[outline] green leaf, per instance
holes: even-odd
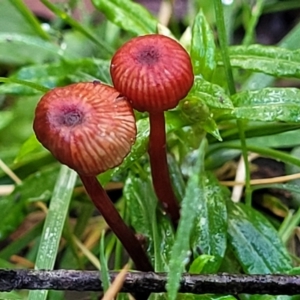
[[[191,235],[191,246],[195,257],[202,254],[206,254],[215,257],[204,266],[203,273],[214,273],[218,271],[225,253],[227,244],[227,215],[225,199],[222,189],[215,178],[210,174],[208,174],[204,184],[204,195],[198,199],[198,202],[194,209],[197,211],[195,223],[195,227]]]
[[[244,81],[243,88],[244,90],[251,89],[257,89],[266,87],[272,85],[275,79],[276,78],[269,75],[268,75],[260,73],[254,73],[245,83]],[[300,41],[299,37],[300,31],[300,23],[298,23],[282,40],[279,44],[281,47],[286,48],[291,50],[295,49],[295,50],[300,48]]]
[[[103,286],[103,291],[105,292],[109,289],[110,283],[108,264],[107,259],[105,253],[105,231],[103,231],[100,238],[100,245],[99,250],[100,248],[99,257],[101,267],[100,274],[99,273]]]
[[[293,196],[292,204],[298,205],[296,206],[299,207],[300,199],[300,179],[297,179],[292,181],[287,184],[288,185],[294,186],[295,191],[294,189],[292,192],[292,198]],[[294,146],[295,146],[292,150],[290,154],[298,158],[300,158],[300,149],[298,141],[298,138],[300,134],[300,130],[295,131],[296,135],[290,137],[292,138],[287,140],[293,140],[294,142]],[[285,167],[288,175],[293,174],[300,173],[300,167],[291,164],[287,164]]]
[[[5,33],[11,32],[24,34],[29,35],[35,35],[37,32],[35,27],[34,29],[32,22],[31,23],[25,15],[20,13],[19,4],[20,1],[1,0],[0,21],[0,32],[3,33],[7,32]]]
[[[133,173],[130,174],[125,182],[123,193],[125,198],[128,203],[126,206],[128,207],[130,219],[130,223],[137,233],[143,234],[147,239],[147,243],[148,247],[147,251],[153,259],[155,271],[166,271],[169,259],[170,251],[174,240],[172,226],[160,212],[157,212],[157,199],[147,173],[139,168],[139,176]],[[145,172],[142,175],[141,172]]]
[[[33,30],[35,34],[46,40],[50,40],[50,37],[47,32],[43,29],[41,24],[30,8],[21,0],[16,0],[11,2],[11,3],[18,11],[22,16],[26,22],[30,25]],[[11,23],[11,19],[7,19],[10,21]],[[22,21],[22,27],[23,25],[24,21],[23,23]]]
[[[106,43],[101,40],[103,39],[99,39],[97,35],[96,35],[87,27],[72,17],[68,15],[64,9],[61,9],[50,1],[48,0],[39,0],[50,10],[58,17],[68,24],[74,29],[81,33],[84,36],[94,43],[98,46],[99,52],[106,52],[110,54],[114,53],[112,48]]]
[[[285,272],[291,268],[291,261],[289,256],[276,231],[268,221],[268,220],[252,208],[241,204],[235,204],[231,201],[227,201],[227,208],[229,221],[228,226],[229,242],[233,249],[238,260],[239,260],[244,271],[249,274],[264,274]]]
[[[57,168],[48,168],[31,175],[23,181],[21,185],[17,186],[11,195],[1,198],[0,205],[0,217],[1,221],[0,232],[0,240],[4,239],[20,225],[24,218],[26,213],[26,205],[31,199],[35,199],[47,196],[49,197],[51,190],[52,192],[57,175]]]
[[[44,93],[48,92],[49,89],[43,86],[37,84],[33,82],[28,81],[10,77],[11,78],[0,77],[0,82],[2,82],[8,84],[13,84],[20,88],[24,87],[22,88],[29,89],[31,92],[29,94],[37,92],[40,93],[40,92]],[[1,85],[2,88],[5,85]],[[24,94],[25,96],[25,93]]]
[[[55,59],[59,59],[62,55],[64,51],[56,45],[36,36],[31,36],[23,34],[13,33],[0,33],[0,50],[1,48],[0,62],[7,64],[13,64],[21,65],[33,63],[43,63],[43,62]]]
[[[62,232],[67,215],[71,198],[75,184],[77,173],[65,166],[61,166],[50,203],[48,212],[46,217],[35,264],[35,270],[43,269],[52,270],[54,266],[57,254]],[[47,290],[34,291],[30,291],[28,297],[29,300],[46,300],[48,292]]]
[[[0,111],[0,130],[1,130],[5,127],[13,120],[14,116],[12,111]]]
[[[229,295],[222,296],[224,295],[218,295],[206,294],[202,295],[188,294],[182,294],[177,297],[178,300],[234,300],[238,299],[233,296]]]
[[[10,291],[12,292],[0,292],[0,299],[7,300],[18,300],[25,299],[24,296],[21,295],[14,291]]]
[[[291,148],[299,145],[298,138],[300,135],[300,131],[299,129],[297,130],[293,130],[280,133],[271,135],[271,131],[268,136],[255,137],[247,139],[247,142],[254,145],[265,146],[273,148]],[[299,173],[300,169],[297,169],[297,171],[291,173]],[[278,125],[282,126],[283,124],[282,123],[278,123]],[[300,158],[300,155],[294,155],[299,158]],[[277,124],[273,124],[274,127]]]
[[[238,93],[232,96],[232,101],[235,107],[232,113],[234,115],[238,118],[256,121],[275,121],[296,122],[300,122],[300,90],[295,88],[265,88],[260,90],[246,91]]]
[[[45,149],[39,142],[34,134],[32,134],[22,145],[18,154],[14,161],[15,164],[19,163],[31,161],[35,159],[41,155],[45,155],[49,153]]]
[[[300,267],[295,267],[290,270],[288,272],[289,275],[300,275]]]
[[[279,296],[265,295],[247,295],[243,294],[245,295],[240,295],[240,299],[243,300],[299,300],[299,296],[287,296],[283,295]]]
[[[168,165],[170,176],[173,188],[177,199],[181,202],[182,198],[183,199],[185,192],[185,182],[182,174],[181,169],[178,163],[172,155],[167,155]]]
[[[199,256],[195,259],[194,259],[189,268],[189,272],[187,273],[194,274],[201,274],[202,271],[206,264],[214,260],[214,256],[204,254]]]
[[[215,69],[216,68],[215,51],[214,35],[208,23],[202,10],[201,9],[195,18],[194,23],[192,29],[191,53],[191,57],[193,65],[194,73],[196,75],[202,75],[206,80],[210,80]]]
[[[188,180],[186,190],[185,196],[182,202],[181,211],[181,217],[179,221],[175,242],[172,249],[170,262],[166,290],[167,288],[168,299],[175,300],[179,286],[180,279],[185,267],[189,260],[190,252],[190,237],[192,233],[194,221],[197,215],[198,211],[196,208],[202,200],[204,189],[204,182],[205,178],[204,169],[205,140],[203,140],[198,150],[198,155],[196,163]]]
[[[64,60],[50,64],[36,65],[24,67],[10,77],[8,78],[29,81],[45,87],[52,88],[65,85],[75,81],[88,81],[99,80],[110,84],[109,66],[110,62],[105,60],[89,58],[82,58],[84,59]],[[27,95],[35,94],[37,91],[23,85],[11,83],[0,85],[0,93],[6,94]]]
[[[201,102],[205,104],[208,108],[216,110],[225,110],[229,112],[233,109],[233,105],[225,90],[221,87],[219,85],[213,84],[209,82],[204,80],[198,76],[196,76],[194,82],[193,86],[186,99],[194,98],[201,103],[198,104],[202,106]],[[195,107],[197,104],[195,101]]]
[[[300,78],[300,51],[298,50],[294,51],[278,47],[271,46],[255,45],[251,45],[249,46],[234,46],[230,48],[230,60],[232,67],[236,67],[253,71],[267,74],[278,77],[293,77]]]
[[[118,26],[125,30],[130,32],[136,35],[141,35],[153,33],[157,32],[157,20],[142,6],[129,0],[109,0],[111,1],[103,0],[92,0],[95,7],[99,10],[104,13],[108,20],[114,23]]]
[[[205,103],[197,98],[188,98],[180,102],[180,111],[184,120],[189,124],[194,124],[203,128],[207,132],[214,136],[217,140],[222,141],[217,124],[211,116],[211,112]]]

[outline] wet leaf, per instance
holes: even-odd
[[[232,66],[267,74],[278,77],[293,77],[300,78],[300,51],[298,50],[294,51],[278,47],[271,46],[255,45],[251,45],[249,46],[234,46],[230,48],[230,61]]]
[[[196,75],[202,75],[206,80],[210,80],[213,73],[216,67],[214,35],[201,9],[195,18],[192,29],[191,53],[191,57],[193,65],[194,73]]]
[[[169,221],[161,213],[157,211],[157,199],[153,189],[152,184],[149,179],[149,175],[145,172],[144,174],[140,174],[137,176],[132,172],[125,182],[123,194],[128,203],[127,205],[130,217],[130,223],[137,233],[141,234],[146,238],[147,248],[147,253],[151,256],[155,271],[166,271],[168,264],[170,253],[172,243],[173,245],[174,236],[172,227]]]
[[[232,96],[232,101],[235,107],[232,113],[235,116],[240,119],[244,119],[256,121],[275,121],[296,122],[300,122],[300,90],[295,88],[265,88],[260,90],[244,91],[236,94]]]
[[[184,120],[190,125],[194,124],[203,128],[207,132],[214,136],[214,137],[220,141],[222,141],[217,124],[211,116],[212,115],[207,105],[202,101],[200,101],[194,97],[188,98],[180,102],[180,111]]]
[[[208,108],[216,110],[225,110],[229,112],[233,109],[233,105],[225,90],[220,86],[206,81],[198,76],[196,76],[194,81],[194,85],[186,98],[189,99],[191,98],[204,103]],[[194,105],[197,105],[196,101]]]
[[[111,1],[103,0],[91,0],[97,9],[104,13],[108,20],[114,23],[118,26],[125,30],[130,32],[136,35],[141,35],[146,34],[155,33],[157,29],[157,20],[142,6],[129,0],[109,0]]]
[[[235,204],[231,201],[227,201],[227,208],[229,221],[228,226],[229,242],[233,249],[238,260],[239,260],[244,271],[249,274],[264,274],[285,272],[291,268],[291,261],[287,252],[276,231],[266,218],[252,208],[241,204]]]
[[[63,229],[69,209],[69,206],[76,180],[77,173],[65,166],[61,166],[52,195],[49,207],[45,221],[39,245],[37,256],[35,262],[35,269],[38,270],[43,269],[52,270],[54,266],[56,259]],[[48,290],[31,290],[28,295],[28,299],[33,300],[46,300],[47,298]]]
[[[197,210],[197,216],[195,222],[195,227],[191,235],[191,245],[194,257],[203,254],[209,255],[214,257],[204,267],[202,271],[204,273],[214,273],[218,271],[225,253],[227,245],[227,213],[225,199],[222,189],[213,175],[207,174],[204,184],[203,197],[198,198],[197,206],[193,209]]]

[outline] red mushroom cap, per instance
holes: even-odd
[[[154,112],[157,111],[164,111],[176,107],[179,101],[184,98],[192,87],[194,79],[193,70],[190,58],[185,49],[176,41],[168,37],[157,34],[153,34],[134,38],[123,45],[115,54],[112,59],[110,71],[113,83],[116,89],[122,94],[126,96],[132,104],[133,108],[142,111]]]
[[[124,158],[129,152],[136,136],[136,127],[135,120],[132,109],[126,98],[113,88],[98,82],[75,83],[68,86],[55,88],[45,94],[37,105],[33,127],[38,140],[52,153],[54,157],[64,164],[75,170],[82,175],[89,175],[94,176],[109,169],[121,164]]]

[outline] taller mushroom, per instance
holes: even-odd
[[[158,34],[152,34],[134,38],[123,45],[115,54],[112,59],[110,71],[114,86],[120,93],[128,98],[131,103],[133,108],[142,112],[146,111],[149,113],[150,127],[149,147],[148,149],[150,160],[153,184],[157,196],[170,216],[175,225],[180,217],[179,210],[179,206],[174,193],[170,180],[167,162],[165,124],[164,111],[171,109],[177,106],[178,102],[187,95],[193,84],[194,78],[192,64],[188,53],[179,43],[168,37]]]

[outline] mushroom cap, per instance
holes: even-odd
[[[115,54],[112,59],[110,70],[113,83],[115,88],[128,98],[135,110],[142,111],[155,112],[168,110],[177,106],[178,102],[186,96],[193,84],[194,78],[191,60],[189,55],[183,47],[176,41],[168,37],[158,34],[152,34],[134,38],[123,45]]]
[[[136,136],[136,127],[134,115],[131,107],[126,98],[113,88],[98,82],[85,82],[73,84],[63,87],[54,88],[45,94],[37,105],[33,127],[38,140],[48,149],[57,160],[73,169],[82,175],[94,176],[109,169],[121,164],[124,158],[129,152]]]

